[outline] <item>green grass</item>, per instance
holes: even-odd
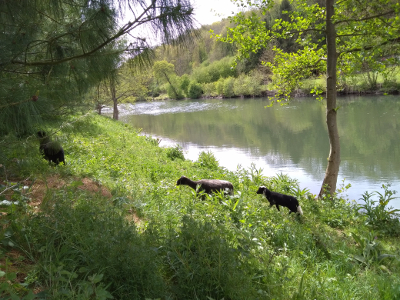
[[[22,140],[3,136],[0,146],[1,179],[4,184],[0,191],[14,190],[13,199],[21,204],[0,208],[5,215],[0,220],[2,227],[0,238],[1,255],[0,294],[33,297],[32,291],[43,291],[36,299],[68,299],[232,299],[396,299],[400,297],[399,222],[381,210],[370,209],[370,216],[361,213],[355,205],[338,198],[317,200],[308,191],[299,189],[297,181],[282,174],[267,178],[255,167],[231,172],[219,166],[212,153],[202,153],[196,162],[183,160],[180,147],[160,148],[157,140],[139,135],[139,130],[104,117],[92,115],[68,120],[56,135],[66,153],[66,166],[51,167],[39,156],[37,140],[32,136]],[[176,186],[177,179],[183,175],[193,179],[216,178],[231,181],[236,189],[234,197],[215,195],[202,200],[187,186]],[[45,179],[56,175],[69,184],[61,188],[48,190],[38,210],[29,205],[32,193],[24,193],[21,185],[10,185],[28,177],[32,180]],[[279,212],[255,192],[259,185],[265,185],[276,191],[298,196],[305,216],[289,215],[285,208]],[[89,178],[111,190],[112,198],[81,189],[83,178]],[[24,278],[22,286],[13,276],[23,274]],[[136,224],[131,221],[133,212],[141,219]],[[44,130],[51,133],[57,130],[49,125]],[[371,216],[379,216],[379,222],[371,223]],[[393,230],[383,230],[389,223]],[[14,250],[19,256],[11,256]]]

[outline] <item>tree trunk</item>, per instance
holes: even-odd
[[[337,63],[336,42],[336,32],[334,24],[332,22],[332,17],[334,14],[334,0],[326,0],[326,22],[327,62],[327,92],[326,99],[327,97],[326,119],[330,145],[330,150],[327,167],[324,180],[319,195],[320,199],[326,190],[331,195],[335,194],[338,176],[340,161],[340,145],[337,121],[337,111],[336,98],[337,94],[336,85],[336,69]]]
[[[177,91],[171,82],[169,78],[166,73],[167,72],[163,72],[163,73],[165,76],[172,89],[175,94],[176,98],[178,98],[178,94]]]
[[[115,82],[112,78],[110,81],[110,90],[113,103],[113,118],[114,120],[118,120],[119,116],[118,105],[118,99],[116,95],[116,89]]]
[[[101,115],[102,109],[103,107],[99,102],[96,107],[97,110],[99,115]]]

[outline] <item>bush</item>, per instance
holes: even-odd
[[[195,68],[192,73],[192,77],[196,82],[201,83],[207,83],[211,82],[211,76],[209,73],[208,69],[204,67],[197,67],[199,68]]]
[[[384,189],[384,193],[380,193],[376,191],[371,193],[366,192],[362,195],[362,199],[366,204],[360,204],[359,210],[363,210],[367,217],[367,223],[375,228],[384,232],[388,234],[393,234],[397,235],[400,234],[400,223],[399,219],[400,215],[400,209],[393,209],[393,207],[388,207],[390,201],[396,198],[392,196],[397,192],[395,191],[389,190],[390,184],[384,185],[383,183],[382,188]],[[378,200],[371,199],[374,195],[374,194],[378,196]]]
[[[185,159],[184,156],[182,149],[183,148],[179,145],[174,146],[176,147],[170,147],[166,149],[167,153],[167,157],[171,159],[172,160],[179,159],[183,160]]]
[[[171,84],[169,84],[167,90],[168,95],[170,99],[175,99],[179,100],[184,98],[184,96],[183,91],[179,88],[175,87],[177,86],[172,87]]]
[[[203,92],[202,87],[201,85],[195,82],[192,82],[189,87],[187,96],[192,99],[199,99]]]
[[[203,93],[205,97],[214,97],[218,95],[216,85],[217,84],[213,82],[211,83],[206,83],[202,85],[202,87]]]
[[[234,57],[227,57],[209,64],[208,61],[204,63],[199,67],[194,69],[192,74],[192,78],[199,83],[207,83],[214,82],[222,78],[233,77],[237,76],[236,68],[232,67]]]
[[[234,90],[235,79],[233,77],[229,77],[225,79],[223,85],[223,96],[228,98],[233,96],[235,95]]]
[[[199,159],[198,157],[197,163],[199,163],[201,167],[204,167],[213,170],[217,170],[219,167],[219,163],[211,151],[205,152],[204,151],[199,154]]]
[[[216,84],[216,88],[217,94],[222,96],[223,94],[224,83],[224,79],[220,78],[217,82]]]
[[[242,96],[249,95],[249,93],[248,89],[246,85],[246,80],[247,76],[243,74],[242,73],[239,77],[234,80],[234,85],[233,90],[235,95],[238,96]]]
[[[181,76],[180,81],[180,88],[187,96],[189,86],[190,84],[190,80],[188,75],[186,74],[185,74]]]

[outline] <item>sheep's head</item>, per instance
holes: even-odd
[[[260,186],[256,193],[259,194],[264,194],[264,192],[268,189],[264,186]]]
[[[186,183],[188,179],[187,177],[183,176],[181,176],[178,180],[176,184],[178,185],[178,186]]]
[[[47,136],[45,132],[43,131],[39,131],[38,130],[37,135],[39,138],[43,138]]]

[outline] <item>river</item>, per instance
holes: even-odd
[[[270,102],[267,98],[236,99],[221,99],[139,102],[122,108],[121,120],[143,130],[145,134],[161,139],[160,146],[174,146],[178,144],[183,147],[185,158],[195,161],[201,151],[212,151],[214,155],[221,165],[232,171],[236,170],[238,165],[247,168],[254,164],[257,169],[263,169],[263,175],[268,176],[284,173],[298,180],[301,188],[308,188],[313,194],[318,194],[324,175],[329,151],[329,143],[325,119],[325,103],[311,98],[303,98],[293,99],[289,105],[266,107]],[[338,98],[338,123],[341,146],[341,160],[338,187],[343,183],[352,185],[343,195],[350,200],[359,201],[365,191],[376,191],[383,192],[382,184],[391,183],[391,190],[400,191],[400,96],[360,96]],[[400,199],[391,200],[391,206],[400,208]]]

